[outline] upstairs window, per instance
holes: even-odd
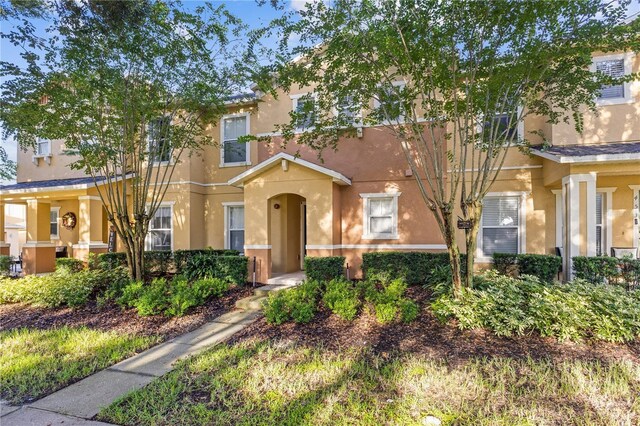
[[[625,67],[624,58],[619,59],[603,60],[595,62],[597,72],[598,71],[612,78],[622,78],[625,74]],[[624,98],[625,96],[625,88],[623,83],[615,85],[603,85],[598,96],[598,100]]]
[[[344,122],[351,125],[356,124],[361,121],[361,109],[357,106],[353,96],[346,96],[338,101],[335,110],[335,114]]]
[[[50,140],[46,139],[38,139],[36,143],[36,155],[41,157],[45,157],[51,155],[51,144]]]
[[[520,208],[521,198],[518,196],[486,197],[483,202],[483,211],[481,221],[481,236],[478,241],[482,257],[489,258],[495,253],[511,253],[515,254],[520,252]]]
[[[296,126],[296,130],[300,132],[313,128],[316,120],[316,108],[317,108],[315,95],[305,94],[303,95],[297,95],[292,97],[293,105],[293,110],[295,114]]]
[[[382,123],[391,124],[395,122],[403,122],[405,119],[405,115],[399,94],[402,92],[406,84],[402,81],[397,81],[392,84],[392,87],[386,86],[380,86],[377,99],[374,99],[374,109],[377,110],[377,114],[382,118]]]
[[[149,223],[149,231],[146,238],[146,250],[170,251],[172,248],[172,206],[160,206],[157,210],[154,216]]]
[[[249,116],[247,115],[224,117],[222,120],[222,156],[221,161],[223,165],[240,164],[244,164],[249,163],[249,155],[248,144],[245,142],[239,142],[240,138],[248,135],[249,123]]]
[[[148,137],[150,157],[151,161],[156,162],[170,162],[172,154],[170,136],[170,117],[166,116],[164,117],[160,117],[151,121],[148,127]]]

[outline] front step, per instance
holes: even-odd
[[[236,301],[236,308],[249,311],[255,311],[262,310],[262,304],[267,298],[267,296],[261,295],[253,295]]]
[[[257,288],[254,290],[254,294],[260,296],[267,296],[271,293],[273,292],[277,292],[291,288],[295,287],[295,285],[286,285],[272,284],[268,284],[270,285],[265,285]]]

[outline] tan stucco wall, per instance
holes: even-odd
[[[51,157],[50,164],[47,164],[44,159],[39,159],[36,166],[32,160],[35,152],[30,149],[26,150],[18,149],[17,158],[17,182],[38,181],[54,179],[63,179],[81,177],[87,176],[80,170],[73,170],[68,166],[75,161],[77,161],[77,157],[64,154],[64,142],[60,140],[53,140],[51,143]]]

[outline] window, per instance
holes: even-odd
[[[146,250],[153,250],[170,251],[172,248],[172,206],[160,206],[151,220],[149,224],[149,231],[146,240]]]
[[[313,128],[316,118],[316,99],[314,94],[305,94],[303,95],[298,95],[292,96],[293,106],[293,110],[295,114],[296,124],[296,131],[302,131]]]
[[[248,144],[245,142],[238,142],[239,138],[247,135],[249,131],[249,118],[248,114],[233,116],[223,117],[222,122],[222,136],[221,163],[224,165],[236,164],[234,165],[249,163],[249,157]]]
[[[603,193],[596,193],[596,255],[599,256],[603,255],[604,240],[603,225]]]
[[[53,239],[59,239],[59,215],[60,207],[55,207],[50,209],[50,238]]]
[[[360,194],[363,199],[364,215],[364,226],[363,239],[398,239],[397,227],[398,215],[398,198],[401,193],[387,194],[383,193],[381,194]]]
[[[625,74],[624,58],[620,58],[621,59],[604,60],[596,62],[596,70],[604,74],[613,78],[622,78]],[[624,88],[624,84],[622,83],[615,85],[603,85],[598,97],[599,100],[604,99],[621,98],[625,98]]]
[[[481,221],[481,236],[478,242],[482,257],[489,258],[495,253],[519,253],[521,244],[520,227],[520,208],[521,198],[518,196],[492,196],[484,198],[483,205],[483,211]]]
[[[343,122],[346,124],[357,124],[361,119],[361,109],[357,106],[353,96],[346,96],[338,101],[336,105],[335,112],[336,116]]]
[[[226,240],[225,244],[227,249],[237,250],[240,252],[244,251],[244,205],[226,205]]]
[[[398,93],[404,89],[405,85],[404,81],[397,81],[393,83],[392,87],[386,86],[380,86],[379,91],[378,98],[374,100],[374,108],[381,119],[383,123],[402,122],[405,117],[400,97]]]
[[[161,117],[151,121],[148,128],[148,135],[150,158],[152,162],[169,162],[171,158],[172,153],[170,141],[170,117],[167,116]]]
[[[38,139],[36,143],[36,155],[41,157],[45,157],[51,155],[51,143],[49,140],[45,139]]]

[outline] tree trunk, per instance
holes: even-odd
[[[138,235],[136,235],[133,241],[134,245],[132,252],[132,264],[130,264],[130,268],[131,274],[133,279],[137,281],[144,281],[144,247],[145,243],[144,238],[142,238]]]
[[[444,236],[448,251],[452,275],[452,283],[454,296],[457,298],[461,295],[462,283],[462,279],[460,257],[459,249],[456,240],[456,228],[453,216],[453,214],[448,212],[446,213],[442,212],[445,234]]]
[[[471,227],[465,231],[466,257],[466,269],[463,281],[465,288],[472,288],[473,286],[474,266],[475,254],[477,247],[477,237],[479,229],[482,212],[482,205],[479,203],[474,203],[473,205],[467,206],[465,214],[465,219],[470,220]]]

